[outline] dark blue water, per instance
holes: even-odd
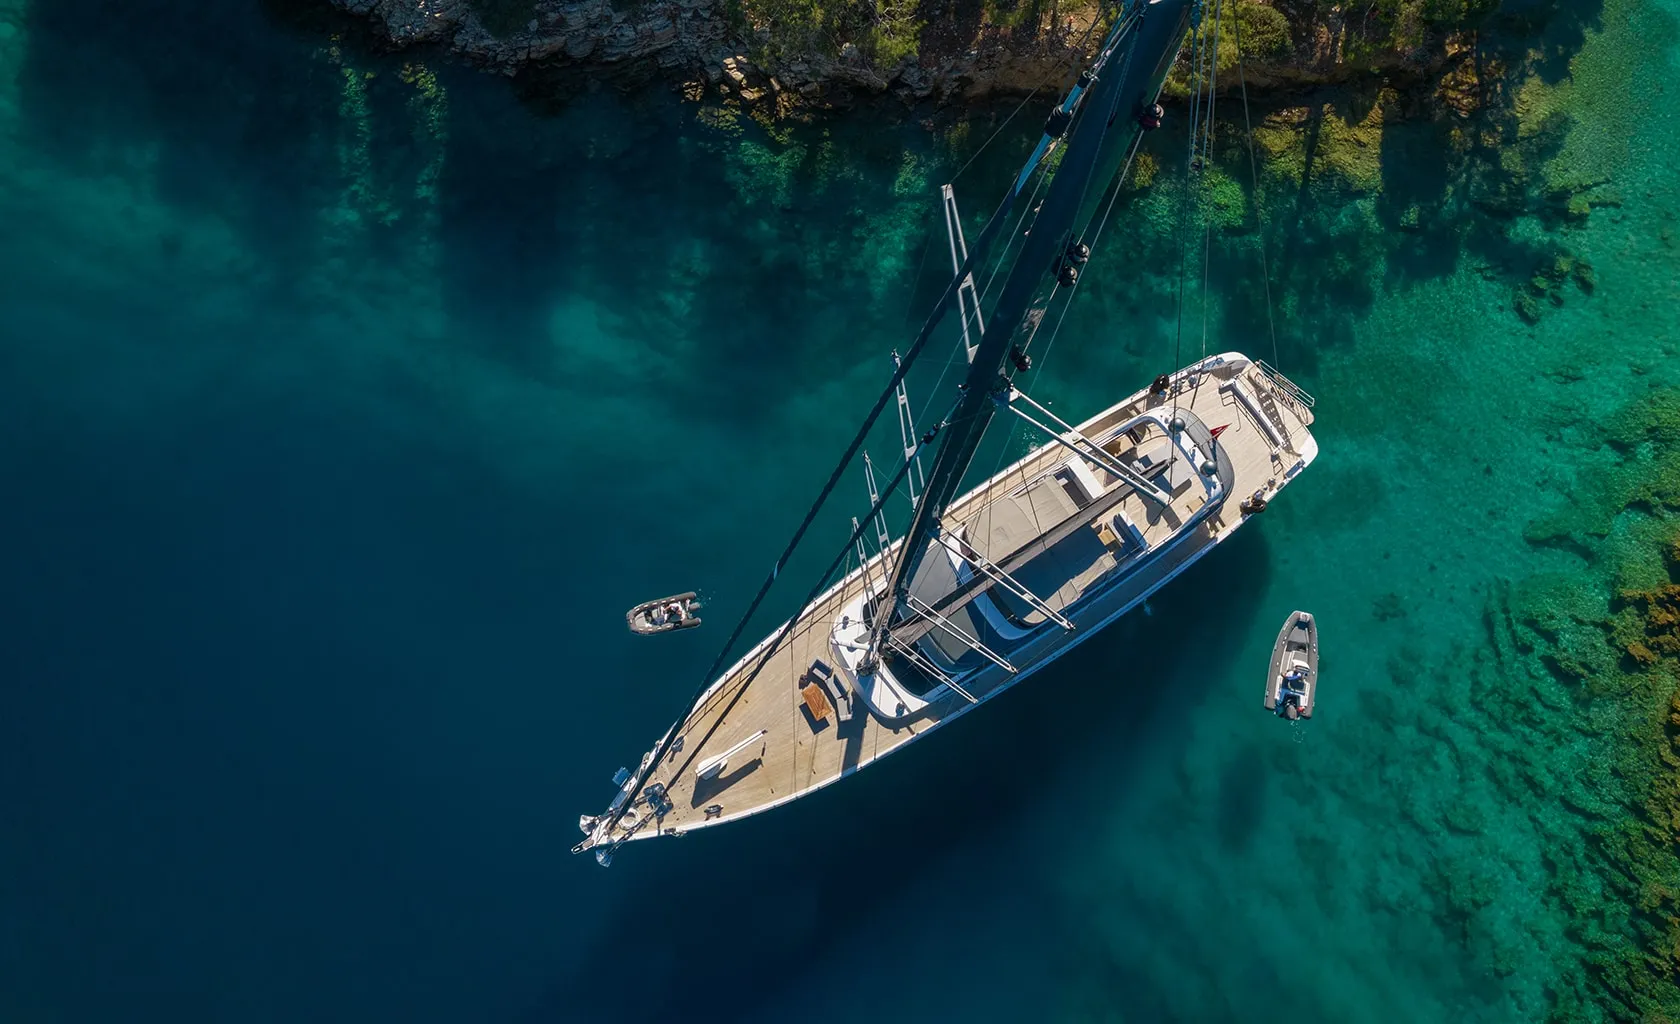
[[[1396,666],[1429,665],[1428,686],[1461,686],[1482,639],[1489,580],[1596,569],[1521,536],[1600,449],[1510,447],[1494,460],[1457,431],[1466,418],[1579,440],[1567,425],[1672,378],[1653,340],[1673,336],[1672,115],[1611,116],[1675,58],[1672,14],[1629,0],[1571,42],[1579,86],[1550,79],[1524,102],[1569,112],[1577,128],[1531,161],[1536,194],[1553,175],[1613,173],[1621,201],[1581,223],[1482,217],[1435,167],[1452,139],[1427,126],[1396,129],[1370,154],[1273,182],[1284,366],[1321,394],[1321,462],[1271,515],[1115,629],[965,723],[818,797],[712,834],[625,848],[611,872],[569,855],[575,824],[675,714],[841,449],[938,282],[943,238],[924,256],[938,188],[1001,120],[982,109],[968,126],[887,108],[775,129],[645,88],[493,80],[424,56],[383,55],[315,4],[0,2],[0,304],[0,767],[0,1020],[1138,1019],[1534,1020],[1558,988],[1581,984],[1583,951],[1554,897],[1523,883],[1580,854],[1590,821],[1530,815],[1548,796],[1498,788],[1515,750],[1562,750],[1456,698],[1395,702]],[[1174,333],[1170,187],[1122,205],[1114,261],[1094,275],[1035,392],[1071,415],[1105,405],[1162,369]],[[1320,612],[1344,697],[1305,742],[1252,712],[1274,624],[1297,605]],[[1209,344],[1268,355],[1250,236],[1232,233]],[[1557,243],[1591,256],[1599,277],[1531,328],[1511,311],[1510,289]],[[713,629],[647,641],[623,631],[627,605],[697,585],[714,597]],[[851,481],[751,640],[787,611],[864,503]],[[960,179],[970,218],[989,207],[1029,139],[1011,128]],[[1444,829],[1468,805],[1488,823],[1476,834]],[[1588,398],[1562,369],[1594,369]]]
[[[836,163],[815,194],[787,195],[789,175],[764,144],[736,159],[742,129],[704,130],[673,100],[585,93],[555,111],[465,71],[436,86],[359,47],[351,25],[292,10],[45,4],[18,12],[8,43],[22,62],[8,96],[3,437],[6,644],[8,801],[19,812],[6,854],[5,1015],[54,1019],[569,1019],[580,1004],[628,1004],[629,1019],[687,1002],[702,972],[692,952],[725,941],[749,970],[730,991],[728,1016],[751,1008],[795,962],[788,928],[833,942],[837,927],[801,918],[859,910],[806,888],[790,913],[765,885],[801,886],[803,859],[836,843],[779,849],[788,830],[870,807],[869,794],[672,859],[653,858],[609,874],[568,855],[576,815],[605,799],[607,776],[677,709],[721,634],[649,645],[622,632],[622,608],[647,596],[704,582],[726,616],[740,608],[773,551],[757,538],[786,532],[867,396],[847,374],[880,380],[887,346],[858,336],[900,327],[914,277],[898,235],[871,238],[870,222],[921,242],[925,195],[891,196],[904,145],[854,124],[839,155],[808,153]],[[855,301],[889,262],[881,310]],[[893,840],[868,855],[923,853]]]

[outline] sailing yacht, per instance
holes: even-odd
[[[749,817],[815,792],[928,735],[1032,675],[1125,614],[1236,532],[1316,458],[1311,398],[1271,366],[1236,352],[1207,355],[1148,384],[1077,424],[1066,422],[1023,390],[1032,344],[1055,307],[1070,302],[1108,214],[1096,219],[1103,196],[1116,192],[1143,133],[1159,124],[1161,86],[1188,34],[1193,83],[1211,94],[1218,26],[1201,27],[1196,0],[1130,0],[1087,69],[1050,113],[1036,147],[971,249],[963,238],[949,185],[943,190],[954,275],[830,479],[686,710],[631,770],[620,769],[608,808],[578,821],[584,837],[573,852],[592,850],[604,866],[623,842],[686,833]],[[725,668],[730,649],[888,403],[898,408],[905,457],[883,489],[864,455],[872,508],[794,616]],[[969,367],[947,413],[918,435],[903,379],[946,315],[955,310]],[[1021,423],[1048,439],[964,494],[957,492],[992,421]],[[903,486],[916,509],[902,539],[889,536],[881,508]],[[974,285],[975,268],[996,264],[1004,282],[989,310]],[[1191,152],[1207,155],[1213,120],[1200,123],[1192,104]]]

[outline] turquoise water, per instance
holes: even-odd
[[[1603,766],[1609,712],[1509,650],[1499,610],[1543,574],[1602,603],[1617,538],[1646,529],[1636,508],[1603,541],[1579,533],[1539,545],[1533,524],[1586,502],[1594,471],[1656,457],[1608,443],[1606,417],[1676,383],[1680,126],[1671,104],[1680,7],[1641,0],[1556,11],[1538,61],[1499,80],[1507,105],[1468,128],[1443,115],[1337,144],[1337,123],[1367,122],[1371,96],[1270,113],[1292,146],[1262,188],[1283,369],[1318,396],[1320,460],[1260,521],[1134,616],[963,724],[812,800],[713,834],[625,848],[609,873],[568,854],[576,820],[679,708],[725,631],[640,641],[618,623],[632,602],[698,585],[725,626],[745,604],[938,288],[937,188],[1002,118],[873,111],[775,131],[650,90],[553,96],[452,68],[369,54],[351,24],[284,2],[245,7],[6,0],[0,11],[0,535],[5,783],[19,841],[0,846],[0,1014],[17,1020],[574,1019],[610,1009],[624,1019],[1512,1020],[1616,1018],[1590,961],[1626,923],[1593,831],[1627,800]],[[1176,343],[1177,174],[1165,143],[1157,186],[1122,199],[1076,310],[1035,372],[1034,394],[1072,418],[1203,350],[1201,294],[1193,281]],[[1247,199],[1222,190],[1205,344],[1272,358]],[[1296,730],[1258,711],[1259,677],[1277,625],[1296,606],[1319,615],[1326,643],[1321,714]],[[1013,124],[957,181],[967,215],[980,218],[1029,141]],[[784,613],[865,502],[851,480],[773,613]],[[1513,303],[1562,253],[1593,268],[1544,284],[1530,325]],[[936,365],[912,389],[932,406]]]

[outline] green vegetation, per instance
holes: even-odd
[[[816,54],[837,60],[855,55],[878,73],[888,71],[917,54],[923,22],[917,19],[916,0],[727,0],[726,9],[732,20],[747,30],[744,34],[761,40],[762,56],[794,61],[802,55]]]
[[[1650,515],[1680,513],[1680,446],[1669,439],[1680,438],[1680,394],[1667,390],[1653,390],[1649,396],[1631,405],[1598,426],[1604,448],[1615,456],[1614,462],[1585,470],[1577,476],[1569,502],[1552,513],[1529,524],[1524,535],[1532,543],[1585,551],[1593,551],[1613,530],[1617,517],[1630,508]]]
[[[1221,75],[1236,69],[1240,56],[1248,61],[1274,60],[1288,56],[1292,49],[1290,26],[1284,14],[1259,0],[1232,0],[1220,5],[1218,21],[1217,67]],[[1213,21],[1211,13],[1207,19],[1209,29]]]
[[[1340,22],[1345,28],[1340,57],[1342,62],[1356,66],[1369,66],[1381,63],[1386,56],[1405,53],[1432,42],[1439,44],[1446,36],[1479,26],[1498,10],[1501,0],[1378,0],[1362,8],[1324,0],[1314,0],[1309,7],[1313,11],[1312,26],[1333,21]]]
[[[1221,70],[1234,66],[1240,53],[1248,59],[1268,60],[1286,57],[1292,50],[1291,31],[1286,17],[1274,7],[1252,0],[1235,0],[1229,12],[1222,12],[1220,44],[1218,50],[1218,63]]]
[[[1527,773],[1552,779],[1547,792],[1574,815],[1563,817],[1572,836],[1555,833],[1546,898],[1565,910],[1584,971],[1553,992],[1552,1020],[1582,1019],[1583,1008],[1595,1007],[1604,1020],[1680,1021],[1680,684],[1680,461],[1671,442],[1680,438],[1680,392],[1655,388],[1602,421],[1596,439],[1605,464],[1578,477],[1562,507],[1526,530],[1531,543],[1564,544],[1590,558],[1592,579],[1578,573],[1542,575],[1518,583],[1509,594],[1508,613],[1514,649],[1501,655],[1526,654],[1535,670],[1561,682],[1569,696],[1560,725],[1587,740],[1586,757],[1569,759],[1567,775],[1586,776],[1584,788],[1559,783],[1543,751],[1518,752]],[[1522,669],[1513,663],[1503,670],[1507,679],[1519,679]]]
[[[347,184],[346,209],[369,224],[391,225],[401,217],[401,211],[379,179],[373,160],[374,132],[368,90],[377,73],[358,69],[346,63],[336,42],[328,51],[329,60],[336,64],[341,81],[337,153],[340,167]]]
[[[1254,126],[1254,139],[1270,173],[1280,176],[1294,186],[1302,185],[1310,176],[1334,182],[1338,188],[1357,194],[1370,194],[1381,190],[1381,158],[1385,118],[1384,99],[1392,100],[1393,96],[1383,96],[1359,121],[1353,121],[1353,114],[1326,103],[1285,109],[1270,115]]]
[[[1239,62],[1251,73],[1268,65],[1287,61],[1295,47],[1289,21],[1281,11],[1260,0],[1222,0],[1217,13],[1216,73],[1222,92],[1236,82]],[[1186,37],[1182,57],[1169,74],[1162,92],[1169,99],[1181,101],[1190,96],[1191,54],[1195,30],[1191,31]],[[1216,14],[1211,5],[1207,9],[1203,30],[1211,43]]]
[[[408,62],[403,65],[399,74],[400,81],[415,90],[406,103],[413,126],[413,136],[420,152],[430,154],[417,175],[414,190],[415,198],[428,202],[435,201],[447,150],[448,132],[448,109],[447,94],[429,67],[420,62]]]
[[[1559,307],[1565,303],[1565,284],[1572,281],[1581,292],[1591,295],[1595,285],[1595,277],[1591,264],[1560,251],[1540,263],[1527,283],[1516,287],[1513,294],[1513,307],[1521,319],[1530,324],[1537,323],[1547,306]]]
[[[985,24],[1001,29],[1013,30],[1029,24],[1037,25],[1045,12],[1042,0],[982,0],[981,7]]]
[[[1624,1018],[1666,1022],[1680,1017],[1680,854],[1675,838],[1680,824],[1680,536],[1669,523],[1667,541],[1655,546],[1666,554],[1664,578],[1649,587],[1619,591],[1598,636],[1612,664],[1586,677],[1592,703],[1615,707],[1621,726],[1602,737],[1611,747],[1615,775],[1626,781],[1625,814],[1591,830],[1605,892],[1578,908],[1584,923],[1602,919],[1605,929],[1583,927],[1581,935],[1595,987],[1618,1006]],[[1625,927],[1605,913],[1612,906],[1628,916]]]
[[[725,0],[727,14],[744,36],[758,40],[758,58],[796,60],[811,55],[854,61],[878,74],[886,74],[920,53],[923,32],[930,24],[922,18],[919,0]],[[961,23],[963,32],[1023,34],[1031,40],[1047,25],[1058,25],[1070,19],[1082,25],[1085,14],[1100,4],[1095,0],[980,0],[977,10],[930,6],[929,14],[938,13],[951,27]],[[1256,17],[1254,32],[1271,53],[1278,39],[1287,50],[1287,27],[1281,15],[1254,0],[1240,1],[1265,13]]]

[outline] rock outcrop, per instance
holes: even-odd
[[[1070,70],[1101,36],[1090,23],[1095,7],[1075,17],[1029,20],[1008,28],[959,15],[957,6],[921,7],[930,19],[918,23],[919,38],[910,55],[884,66],[847,41],[831,53],[791,52],[766,29],[749,30],[725,8],[727,0],[331,0],[336,6],[374,21],[393,46],[437,45],[476,65],[511,76],[529,65],[662,74],[681,79],[693,99],[711,91],[737,97],[747,105],[804,101],[836,106],[855,96],[892,92],[906,99],[967,100],[995,92],[1024,93],[1041,86],[1059,92]],[[1236,0],[1237,18],[1250,23],[1248,87],[1289,92],[1371,76],[1400,82],[1433,78],[1463,54],[1449,29],[1410,34],[1403,45],[1379,28],[1349,29],[1334,11],[1291,22],[1271,0]],[[1360,42],[1350,57],[1350,38]]]
[[[722,44],[729,34],[718,0],[656,0],[622,11],[608,0],[541,0],[534,2],[475,3],[470,0],[333,0],[340,8],[375,19],[398,47],[434,42],[479,65],[510,75],[534,61],[609,64],[652,61],[666,70],[699,63]]]
[[[765,49],[742,37],[726,17],[723,0],[650,0],[632,5],[603,0],[331,0],[337,6],[375,21],[388,41],[399,48],[427,44],[442,46],[455,56],[489,70],[511,76],[530,64],[660,72],[689,79],[689,90],[714,90],[740,97],[747,104],[775,101],[784,91],[818,102],[841,103],[853,95],[894,92],[908,99],[975,97],[996,91],[1025,92],[1039,85],[1059,85],[1081,48],[1071,29],[1035,35],[1028,41],[1000,33],[971,39],[949,39],[887,69],[876,66],[848,44],[833,56],[811,53],[782,58],[749,58],[748,53]]]

